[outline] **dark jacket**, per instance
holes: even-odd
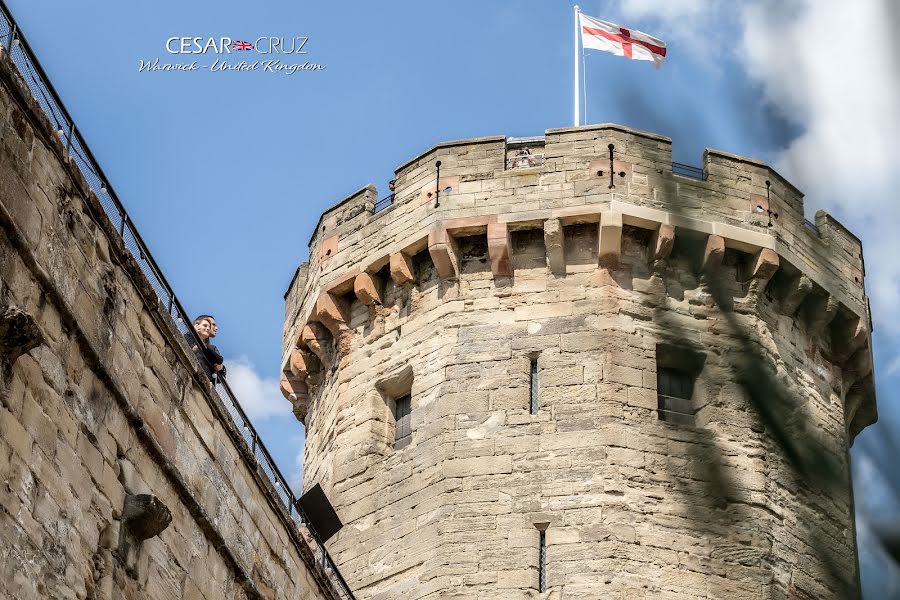
[[[197,336],[192,331],[188,331],[184,336],[189,348],[195,348],[194,353],[197,359],[204,371],[211,380],[216,372],[213,366],[217,364],[223,364],[223,358],[220,352],[216,346],[211,344],[198,344]],[[224,369],[218,371],[219,377],[224,377],[225,373]]]

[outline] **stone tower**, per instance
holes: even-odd
[[[478,598],[826,598],[858,595],[854,522],[847,452],[854,435],[876,419],[868,311],[861,243],[824,211],[805,221],[801,193],[764,163],[707,149],[702,170],[672,164],[670,139],[613,125],[551,130],[536,138],[488,137],[440,144],[397,168],[395,196],[378,203],[375,187],[365,187],[324,212],[310,240],[310,263],[300,267],[287,293],[281,388],[306,428],[305,485],[322,484],[346,526],[330,548],[359,599]]]

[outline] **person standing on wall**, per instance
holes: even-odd
[[[217,334],[217,326],[213,317],[209,315],[201,315],[193,320],[194,330],[203,344],[202,349],[197,343],[195,336],[190,331],[184,336],[208,377],[215,383],[214,375],[224,378],[225,370],[222,356],[217,347],[208,342]]]
[[[206,355],[212,367],[214,372],[220,379],[224,379],[226,374],[226,368],[224,365],[224,360],[222,354],[216,346],[209,342],[216,337],[218,328],[215,318],[211,315],[202,315],[198,318],[205,318],[210,326],[209,339],[206,349]]]

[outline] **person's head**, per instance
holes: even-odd
[[[198,320],[202,319],[207,321],[209,324],[209,337],[214,338],[217,333],[217,326],[215,318],[211,315],[201,315],[196,319]]]
[[[396,180],[393,180],[393,179],[389,181],[388,186],[390,191],[393,192],[395,191],[396,187]]]
[[[193,325],[195,330],[201,339],[205,341],[211,336],[211,332],[210,321],[204,316],[200,316],[193,321]]]

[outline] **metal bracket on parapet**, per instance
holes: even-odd
[[[617,175],[622,178],[626,177],[626,172],[623,170],[616,173],[614,163],[615,145],[611,143],[608,145],[609,153],[609,167],[608,172],[610,181],[608,188],[613,190],[615,187],[615,176]],[[597,175],[602,177],[604,174],[604,170],[598,170]]]

